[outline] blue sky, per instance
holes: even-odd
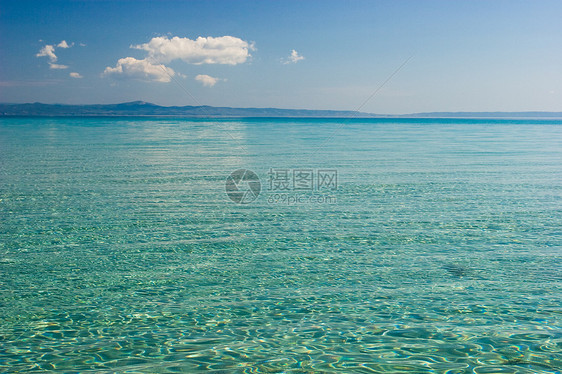
[[[0,0],[0,102],[34,102],[79,104],[120,102],[142,100],[162,105],[198,105],[356,110],[406,59],[411,58],[361,110],[376,113],[408,113],[428,111],[524,111],[531,110],[562,111],[562,1],[241,1],[8,1]]]

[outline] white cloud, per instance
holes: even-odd
[[[69,75],[70,77],[75,78],[83,78],[83,76],[76,72],[70,72]]]
[[[70,48],[73,44],[70,45],[69,46],[65,40],[63,40],[56,46],[59,48]]]
[[[129,78],[147,81],[153,81],[166,83],[171,81],[171,79],[175,74],[174,70],[161,64],[154,64],[145,59],[139,60],[132,57],[127,57],[125,58],[119,59],[115,67],[106,67],[103,74],[105,76],[109,76],[125,78]]]
[[[67,65],[57,64],[53,63],[49,63],[50,69],[67,69],[68,67]]]
[[[220,79],[208,75],[204,75],[200,74],[195,77],[195,79],[203,84],[203,86],[209,87],[213,87]]]
[[[287,59],[285,60],[284,64],[295,63],[305,59],[303,56],[299,55],[297,51],[293,49],[291,53]]]
[[[233,36],[211,37],[199,37],[195,40],[175,36],[171,38],[165,37],[158,37],[152,38],[148,43],[130,46],[133,48],[147,51],[148,55],[147,59],[156,63],[166,63],[178,59],[188,63],[197,65],[204,64],[225,64],[234,65],[246,62],[250,55],[249,51],[254,49],[253,45],[243,40]]]
[[[57,57],[54,53],[55,49],[53,45],[45,45],[36,55],[36,57],[48,57],[52,63],[57,61]]]

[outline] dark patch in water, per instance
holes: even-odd
[[[514,365],[531,367],[536,366],[534,367],[539,367],[547,369],[552,369],[556,370],[560,368],[548,364],[539,362],[526,360],[519,358],[515,358],[508,360],[504,360],[502,364],[505,365]],[[559,373],[557,370],[555,373]]]
[[[442,267],[446,270],[452,275],[459,278],[468,275],[469,271],[469,269],[460,265],[454,264],[447,264]]]

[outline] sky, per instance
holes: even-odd
[[[440,111],[562,111],[562,1],[473,0],[459,1],[404,0],[388,1],[109,1],[0,1],[0,102],[16,103],[33,102],[73,104],[106,104],[140,100],[162,105],[196,105],[354,110],[383,114],[399,114]]]

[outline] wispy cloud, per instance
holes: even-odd
[[[296,63],[306,58],[301,55],[299,55],[297,51],[293,49],[288,57],[288,58],[285,59],[283,63],[285,64]]]
[[[209,87],[213,87],[220,79],[208,75],[200,74],[195,77],[195,80],[200,82],[204,85],[203,86]]]
[[[78,78],[82,78],[84,77],[77,72],[70,72],[69,75],[70,77],[80,79]]]
[[[127,78],[148,81],[153,81],[166,83],[171,81],[171,77],[175,76],[175,71],[171,68],[167,67],[162,64],[153,64],[145,59],[139,60],[132,57],[127,57],[125,58],[119,59],[115,67],[106,67],[103,73],[103,76],[111,76],[117,78]]]
[[[128,78],[167,83],[176,75],[181,78],[185,76],[164,65],[175,60],[180,60],[193,65],[210,64],[216,64],[235,65],[244,63],[251,57],[250,51],[255,49],[253,44],[233,36],[211,37],[199,37],[195,40],[175,36],[170,38],[164,36],[152,38],[147,44],[131,45],[130,48],[147,51],[146,57],[140,60],[132,57],[127,57],[119,59],[115,67],[106,67],[102,75],[123,78]],[[211,87],[216,84],[219,79],[204,75],[200,75],[196,79],[205,85]]]
[[[57,64],[53,63],[49,63],[50,69],[67,69],[68,67],[67,65]]]
[[[0,81],[0,87],[40,87],[54,85],[61,83],[61,80],[56,80],[50,79],[52,80],[36,81]]]

